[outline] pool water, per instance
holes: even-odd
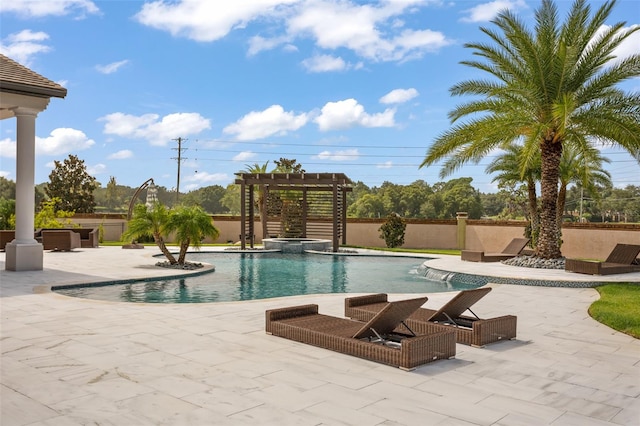
[[[60,289],[53,289],[58,293],[83,298],[113,301],[156,303],[193,303],[252,300],[295,295],[338,293],[426,293],[459,290],[477,287],[473,285],[435,280],[425,278],[423,263],[425,258],[382,256],[340,256],[320,254],[243,253],[224,252],[220,253],[189,253],[187,261],[211,263],[215,266],[215,272],[177,279],[162,279]]]

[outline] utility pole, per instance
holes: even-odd
[[[182,157],[182,151],[184,151],[188,148],[182,148],[182,143],[188,140],[180,137],[172,140],[178,143],[178,148],[171,148],[177,151],[178,156],[171,158],[177,160],[178,165],[177,174],[176,197],[176,204],[178,204],[179,198],[180,173],[180,169],[182,160],[187,159]]]

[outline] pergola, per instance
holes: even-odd
[[[16,135],[16,226],[15,239],[5,246],[6,256],[5,269],[14,271],[35,270],[43,270],[43,248],[34,238],[35,186],[35,129],[37,114],[47,108],[51,97],[64,98],[68,92],[64,87],[36,73],[0,53],[0,119],[17,118]]]
[[[253,249],[255,232],[255,188],[260,194],[260,209],[263,239],[271,236],[309,238],[327,236],[329,226],[334,253],[338,251],[341,237],[342,244],[346,244],[346,212],[347,208],[346,193],[352,191],[352,182],[345,174],[338,173],[238,173],[235,183],[240,185],[241,197],[241,228],[240,235],[241,249],[245,250],[247,239]],[[283,228],[287,223],[287,206],[295,205],[298,219],[292,235],[287,235],[291,228]],[[279,203],[276,208],[269,204],[269,200],[277,199]],[[278,230],[274,231],[273,224],[278,225]]]

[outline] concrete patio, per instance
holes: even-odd
[[[44,252],[44,272],[4,272],[4,253],[0,253],[1,353],[1,425],[87,425],[471,425],[640,425],[640,341],[612,330],[588,317],[587,307],[598,298],[597,290],[493,284],[494,291],[476,305],[475,313],[484,317],[508,314],[518,315],[518,339],[494,344],[481,349],[457,345],[456,359],[433,362],[409,372],[264,334],[265,309],[317,302],[321,312],[342,317],[345,294],[303,296],[255,301],[172,305],[117,303],[71,298],[46,291],[46,286],[176,274],[154,266],[157,249],[123,250],[114,246],[63,253]],[[591,278],[561,271],[535,271],[498,264],[472,264],[447,255],[431,262],[440,269],[499,276],[545,275],[552,279],[640,281],[640,273]],[[426,307],[438,307],[451,297],[452,293],[430,293]],[[393,294],[395,300],[415,295]]]

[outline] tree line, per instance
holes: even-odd
[[[494,193],[482,193],[472,186],[472,178],[466,177],[429,184],[423,180],[417,180],[407,185],[385,182],[380,186],[370,187],[360,181],[355,182],[347,200],[348,207],[347,216],[353,218],[384,218],[393,213],[405,218],[428,219],[454,219],[457,212],[466,211],[471,219],[488,218],[506,220],[526,219],[528,208],[528,190],[526,185],[502,176],[498,191]],[[104,187],[87,173],[84,161],[71,154],[66,160],[56,162],[49,181],[36,186],[36,202],[37,210],[53,205],[56,211],[66,211],[78,213],[127,213],[133,197],[138,188],[118,184],[116,178],[112,176]],[[616,188],[607,180],[584,187],[579,180],[567,188],[563,212],[563,220],[579,220],[580,211],[584,221],[601,222],[640,222],[640,186],[630,185],[624,188]],[[211,185],[179,195],[178,202],[183,205],[197,205],[210,215],[238,215],[240,211],[240,193],[238,184],[232,183],[225,187],[218,185]],[[11,228],[10,218],[15,208],[15,182],[0,176],[0,229]],[[176,192],[161,186],[155,186],[157,201],[168,207],[176,205]],[[267,164],[248,166],[243,172],[267,172]],[[146,203],[146,192],[142,190],[133,204]],[[297,170],[304,170],[293,160],[280,159],[297,166]]]

